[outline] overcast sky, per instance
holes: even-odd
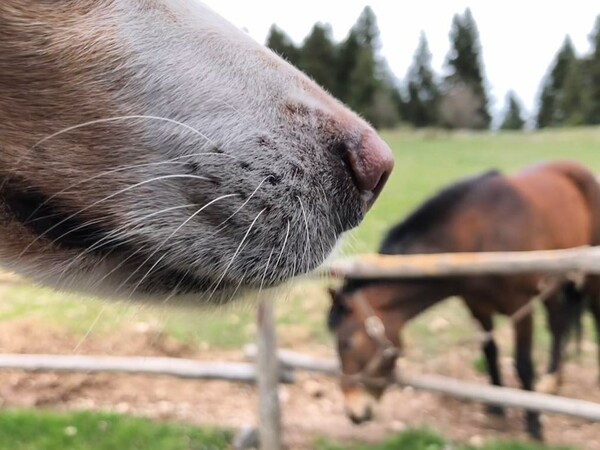
[[[433,56],[434,69],[441,70],[449,47],[448,35],[453,15],[470,6],[479,28],[486,74],[495,110],[503,108],[506,91],[514,89],[523,102],[528,112],[534,109],[540,82],[566,34],[570,35],[578,52],[587,52],[590,47],[588,36],[600,11],[600,0],[506,0],[502,1],[482,0],[419,0],[413,1],[373,0],[369,2],[358,0],[203,0],[239,27],[245,28],[255,39],[263,43],[272,23],[276,23],[297,42],[301,42],[316,21],[326,22],[332,25],[336,40],[342,40],[365,6],[370,5],[377,16],[383,45],[382,51],[396,76],[404,77],[415,51],[421,29],[426,33]]]

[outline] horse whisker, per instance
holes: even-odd
[[[187,162],[182,162],[177,160],[190,158],[198,156],[219,156],[228,157],[235,159],[233,156],[221,153],[195,153],[193,154],[185,155],[161,162],[157,162],[145,163],[133,165],[123,166],[100,173],[86,179],[78,181],[48,197],[39,205],[33,211],[24,222],[25,224],[30,223],[31,218],[44,206],[55,198],[76,187],[102,177],[129,170],[146,167],[154,166],[187,164]],[[35,219],[35,220],[47,218],[52,216],[44,216],[46,217]]]
[[[305,226],[306,236],[306,240],[304,252],[302,258],[301,264],[307,263],[306,264],[307,268],[310,267],[309,261],[306,261],[307,256],[309,248],[310,248],[310,235],[308,222],[305,210],[302,202],[299,196],[296,197],[299,202],[304,220]],[[301,269],[302,271],[302,266]]]
[[[241,250],[254,226],[263,213],[265,212],[267,208],[265,208],[259,212],[253,221],[248,228],[245,234],[237,248],[228,264],[222,274],[217,281],[213,290],[208,298],[209,301],[213,296],[221,283],[227,274]]]
[[[218,227],[214,230],[213,234],[215,234],[222,230],[224,225],[243,209],[250,201],[258,191],[265,181],[271,177],[267,176],[261,181],[257,187],[251,194],[243,203],[239,208],[226,219],[218,225]]]
[[[135,271],[133,271],[119,287],[128,282],[134,274],[155,255],[165,244],[187,224],[207,208],[219,201],[228,198],[236,196],[238,194],[228,194],[219,197],[211,201],[200,208],[191,215],[157,246],[155,250],[142,262]],[[160,257],[135,286],[130,295],[132,295],[146,278],[162,260],[167,255],[166,253]]]
[[[72,351],[73,354],[77,353],[80,348],[83,344],[89,337],[94,329],[97,325],[101,317],[104,313],[107,307],[107,304],[103,304],[103,305],[91,324],[86,331],[84,335],[80,339],[75,346]]]
[[[285,250],[289,236],[290,230],[290,222],[291,221],[287,220],[287,229],[283,244],[281,249],[277,260],[274,266],[276,267],[278,266],[281,259]]]
[[[175,174],[173,175],[167,175],[154,178],[133,184],[99,200],[85,207],[63,219],[35,237],[24,249],[19,256],[22,257],[29,249],[33,245],[50,232],[74,217],[108,200],[131,190],[150,183],[170,179],[184,178],[189,179],[208,180],[204,177],[186,174]]]
[[[126,115],[122,116],[117,116],[93,120],[67,127],[44,138],[33,145],[30,150],[32,150],[52,139],[68,132],[93,125],[118,121],[142,119],[160,121],[177,125],[182,127],[201,137],[213,145],[217,145],[210,138],[194,128],[177,120],[158,116],[146,115]]]

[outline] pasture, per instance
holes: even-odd
[[[181,308],[145,307],[127,302],[107,303],[37,288],[8,278],[0,282],[0,352],[178,356],[206,359],[242,359],[241,347],[255,336],[253,296],[220,310],[196,311]],[[440,187],[459,178],[493,168],[512,171],[531,163],[554,159],[577,159],[600,173],[600,129],[578,129],[525,134],[472,134],[401,130],[383,133],[396,155],[396,169],[380,199],[361,227],[348,238],[345,254],[374,251],[384,231]],[[229,428],[253,422],[256,394],[251,386],[114,375],[35,375],[4,371],[0,375],[0,397],[5,407],[105,411],[143,416],[157,420]],[[351,442],[379,443],[408,428],[430,427],[453,441],[480,448],[487,440],[502,441],[523,437],[519,412],[511,411],[506,420],[485,417],[481,407],[410,390],[394,391],[385,397],[378,422],[354,428],[343,415],[342,402],[335,381],[302,374],[297,385],[282,387],[284,426],[292,448],[369,448]],[[411,324],[406,336],[408,353],[401,366],[412,373],[432,372],[484,382],[475,328],[464,307],[452,299],[426,313]],[[281,299],[277,306],[279,345],[319,355],[333,355],[331,341],[324,324],[328,301],[323,288],[327,282],[304,280],[281,289]],[[153,448],[140,444],[127,444],[136,430],[151,430],[167,442],[157,448],[221,448],[227,436],[206,431],[206,443],[196,445],[204,434],[196,429],[170,428],[143,422],[123,422],[115,415],[106,419],[118,429],[123,441],[112,447],[99,447],[84,443],[75,448]],[[568,359],[563,395],[600,401],[593,336],[588,323],[581,357]],[[569,419],[545,417],[548,442],[585,450],[600,449],[600,434],[595,425]],[[52,415],[21,412],[0,417],[1,433],[14,432],[14,437],[0,436],[0,448],[8,448],[5,443],[23,440],[22,448],[42,448],[18,434],[18,423],[27,422],[37,430],[69,428],[68,419]],[[498,326],[503,368],[508,384],[515,385],[510,357],[512,331],[504,320]],[[537,311],[535,351],[538,373],[542,372],[547,356],[548,339],[542,312]],[[425,439],[422,449],[444,448],[444,440],[429,433],[416,433],[417,439]],[[530,449],[525,445],[489,443],[487,449]],[[403,448],[384,442],[379,448]],[[73,420],[96,420],[73,415]],[[405,443],[406,449],[422,448]],[[413,436],[404,432],[397,439]],[[80,430],[97,430],[87,425]]]

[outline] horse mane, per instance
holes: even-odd
[[[460,180],[449,186],[444,188],[427,200],[402,221],[389,231],[380,246],[379,253],[384,254],[401,254],[405,251],[402,244],[403,240],[407,244],[428,232],[434,227],[444,223],[460,204],[464,198],[481,184],[491,178],[502,174],[497,170],[490,170],[479,175]]]
[[[424,202],[401,222],[389,230],[379,249],[379,254],[402,254],[406,252],[409,245],[414,242],[434,227],[444,223],[467,195],[486,181],[502,174],[497,170],[490,170],[478,175],[462,179],[444,188]],[[350,294],[369,285],[377,284],[391,280],[346,278],[341,289],[341,293]]]

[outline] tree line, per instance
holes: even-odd
[[[301,45],[295,44],[286,33],[275,25],[271,26],[266,45],[312,77],[319,84],[379,128],[392,127],[401,122],[418,127],[442,127],[452,129],[488,129],[492,121],[478,29],[470,8],[452,18],[450,30],[450,48],[445,60],[444,75],[436,73],[431,65],[432,57],[425,33],[421,34],[413,61],[404,79],[399,80],[392,74],[380,52],[381,42],[376,16],[370,7],[366,7],[343,41],[335,43],[330,24],[316,23]],[[591,53],[578,57],[570,39],[566,37],[541,84],[537,111],[533,118],[538,128],[600,124],[600,15],[590,36]],[[518,130],[525,126],[526,118],[520,101],[512,90],[508,95],[500,128]]]

